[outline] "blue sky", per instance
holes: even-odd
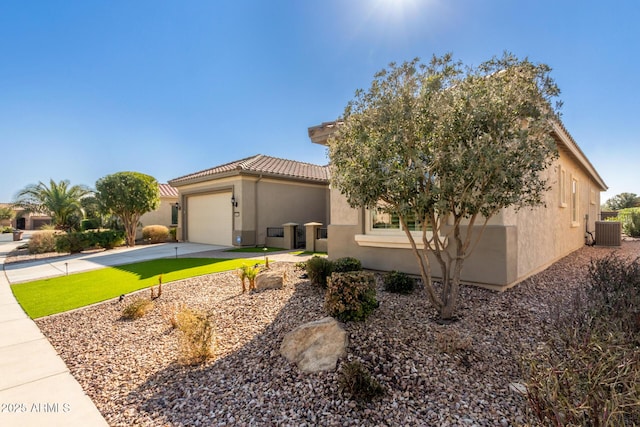
[[[53,179],[94,186],[96,179],[123,170],[139,171],[156,177],[160,182],[258,153],[320,164],[328,163],[325,149],[309,142],[306,128],[339,117],[357,88],[368,88],[375,72],[394,62],[450,53],[467,64],[479,63],[506,50],[536,62],[548,63],[561,90],[563,122],[610,188],[602,200],[622,192],[640,193],[640,92],[638,82],[640,59],[640,4],[636,0],[614,1],[413,0],[127,1],[5,1],[0,4],[0,202],[8,202],[25,185]]]

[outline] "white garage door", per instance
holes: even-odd
[[[232,245],[232,219],[231,192],[226,192],[213,194],[189,196],[187,200],[187,238],[189,242],[220,245]]]

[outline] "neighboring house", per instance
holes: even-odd
[[[141,226],[138,227],[136,239],[142,238],[142,227],[150,225],[163,225],[169,227],[177,227],[178,223],[178,205],[176,204],[178,201],[178,190],[170,185],[168,184],[159,184],[160,202],[158,209],[143,215],[140,219]]]
[[[251,246],[266,244],[267,228],[280,228],[286,223],[299,223],[299,235],[304,236],[304,224],[311,222],[326,223],[328,217],[329,181],[328,167],[267,156],[259,154],[171,180],[168,183],[178,189],[180,210],[178,233],[178,239],[192,242],[222,245]]]
[[[15,214],[12,220],[0,220],[0,226],[10,226],[17,229],[24,230],[39,230],[42,226],[51,224],[52,218],[51,216],[38,213],[25,212],[23,208],[13,208]],[[0,207],[11,207],[12,205],[8,203],[4,204],[0,204]]]
[[[561,123],[555,123],[553,132],[559,151],[559,159],[545,172],[552,188],[544,198],[546,205],[532,209],[522,209],[517,213],[512,209],[506,209],[491,219],[479,243],[463,266],[462,281],[499,289],[507,288],[541,270],[584,245],[586,231],[594,231],[600,208],[600,193],[608,188],[593,166]],[[398,270],[413,274],[419,274],[417,261],[411,251],[408,240],[396,219],[372,210],[350,208],[344,196],[336,189],[332,189],[330,199],[331,210],[328,231],[328,254],[331,259],[347,256],[352,256],[360,259],[364,267],[379,270]],[[328,122],[307,129],[312,142],[324,145],[336,128],[336,122]],[[435,277],[440,271],[437,262],[431,258]]]

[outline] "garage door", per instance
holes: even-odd
[[[203,195],[189,196],[187,200],[187,238],[189,242],[230,246],[232,243],[232,207],[230,202],[231,196],[230,192]]]

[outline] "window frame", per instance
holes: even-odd
[[[579,226],[580,222],[579,207],[579,181],[577,177],[572,175],[571,178],[571,188],[570,186],[571,194],[571,226],[575,227]]]

